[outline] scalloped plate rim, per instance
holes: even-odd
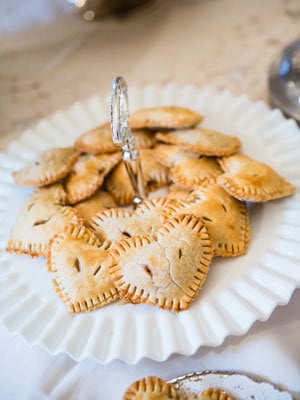
[[[104,364],[116,359],[121,359],[129,363],[134,364],[138,362],[143,358],[150,358],[159,361],[163,361],[170,357],[174,353],[186,355],[192,355],[202,346],[216,347],[222,345],[229,335],[238,336],[245,334],[256,321],[266,321],[278,305],[282,306],[288,303],[295,289],[300,286],[300,282],[295,281],[294,286],[284,299],[273,301],[273,304],[266,315],[260,316],[256,315],[256,318],[248,323],[248,325],[236,332],[226,330],[217,343],[201,344],[198,339],[198,344],[193,344],[192,348],[179,351],[173,348],[163,354],[159,354],[155,356],[150,356],[146,354],[137,354],[133,357],[119,356],[102,357],[102,359],[96,355],[89,351],[84,354],[80,354],[77,356],[70,351],[62,349],[59,345],[56,349],[51,350],[48,344],[40,340],[39,336],[30,341],[24,334],[17,329],[11,329],[2,321],[8,331],[15,335],[20,335],[31,347],[39,345],[52,355],[56,355],[62,353],[66,353],[75,360],[79,361],[87,357],[90,357]],[[167,85],[150,84],[142,87],[135,87],[136,91],[145,89],[153,86],[157,90],[166,90],[170,87],[178,91],[194,90],[199,94],[207,92],[212,92],[214,96],[220,96],[230,94],[235,100],[240,99],[245,99],[253,105],[266,107],[268,113],[274,111],[279,115],[282,122],[289,123],[294,127],[295,121],[291,120],[287,120],[279,110],[270,110],[266,104],[262,101],[254,102],[246,95],[237,96],[226,90],[220,91],[207,85],[200,89],[191,84],[183,85],[177,85],[172,83]],[[48,117],[37,122],[31,129],[35,129],[42,121],[52,120],[53,117],[59,113],[65,114],[72,111],[75,106],[86,106],[94,99],[103,99],[102,95],[95,95],[83,101],[77,101],[65,111],[58,110]],[[25,130],[18,138],[10,143],[4,153],[8,152],[12,149],[14,144],[19,142],[28,130]],[[0,264],[5,258],[4,254],[0,259]],[[0,186],[3,182],[0,176]],[[0,209],[0,216],[4,210]]]

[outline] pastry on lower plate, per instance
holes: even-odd
[[[235,400],[235,398],[230,395],[223,390],[219,388],[215,388],[211,387],[198,394],[195,398],[188,398],[188,400]]]
[[[20,170],[13,172],[13,176],[15,181],[18,185],[40,187],[54,183],[65,177],[69,172],[77,160],[79,155],[78,151],[72,147],[67,147],[63,148],[53,148],[45,151],[39,155],[30,163]]]
[[[176,389],[176,387],[162,379],[154,376],[148,376],[150,377],[143,378],[133,382],[125,392],[123,396],[123,400],[174,400],[172,399],[181,400],[237,400],[223,390],[219,388],[210,387],[200,393],[194,393],[189,390]]]
[[[232,196],[240,200],[255,202],[259,202],[271,200],[291,195],[295,191],[295,187],[271,168],[271,167],[248,156],[241,154],[231,156],[222,158],[219,161],[224,173],[218,177],[217,182],[221,186]]]
[[[181,215],[170,219],[153,235],[134,237],[113,244],[110,254],[111,258],[110,273],[112,278],[122,297],[133,303],[147,303],[151,305],[157,304],[161,308],[176,311],[187,309],[204,283],[212,257],[212,244],[205,226],[200,219],[190,215]]]
[[[123,400],[183,400],[180,394],[178,394],[174,386],[159,378],[152,376],[148,376],[150,377],[143,378],[132,383],[126,391],[123,396]]]
[[[72,313],[75,313],[97,309],[119,298],[118,292],[109,275],[108,270],[108,256],[107,243],[103,243],[91,230],[83,226],[71,224],[65,228],[62,232],[52,238],[47,249],[47,259],[46,259],[48,271],[54,274],[53,282],[55,289],[59,296],[66,304]]]

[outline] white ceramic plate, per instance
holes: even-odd
[[[210,387],[220,388],[228,393],[229,395],[234,396],[238,399],[249,400],[293,400],[292,394],[286,390],[282,389],[277,386],[258,377],[250,376],[236,372],[212,371],[206,371],[202,372],[196,372],[172,379],[169,382],[175,385],[177,389],[187,394],[191,392],[196,393],[200,393]]]
[[[206,115],[204,125],[240,137],[245,153],[269,164],[297,186],[298,190],[293,197],[252,206],[250,210],[251,215],[252,237],[247,256],[223,259],[215,258],[204,287],[189,310],[178,314],[143,305],[111,305],[91,313],[71,316],[52,289],[51,276],[46,272],[44,258],[34,259],[2,252],[0,274],[0,315],[3,322],[10,331],[22,335],[28,343],[41,345],[53,355],[64,351],[77,361],[89,355],[105,364],[117,358],[134,364],[144,357],[164,361],[173,353],[188,355],[195,353],[200,346],[219,346],[228,335],[243,335],[256,320],[267,320],[277,305],[287,303],[296,287],[300,286],[300,191],[300,137],[299,130],[293,120],[286,120],[278,110],[271,111],[263,102],[254,103],[246,96],[237,97],[227,91],[218,92],[210,88],[199,90],[192,86],[181,87],[170,85],[162,87],[151,85],[141,88],[129,89],[130,107],[132,111],[140,107],[175,104],[187,106]],[[59,111],[52,116],[39,122],[37,126],[24,132],[20,139],[11,143],[6,152],[0,155],[0,237],[1,249],[5,247],[17,210],[31,190],[14,186],[10,172],[21,167],[38,153],[50,147],[70,145],[78,135],[108,118],[108,100],[96,96],[87,101],[74,104],[68,111]]]

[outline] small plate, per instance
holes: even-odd
[[[180,390],[185,393],[191,393],[189,392],[199,393],[210,387],[214,387],[219,388],[225,391],[230,395],[234,396],[238,399],[245,400],[293,400],[292,394],[288,391],[280,388],[271,382],[266,381],[259,377],[247,375],[247,374],[236,372],[212,371],[205,371],[192,373],[172,379],[168,382],[175,385],[176,389]]]

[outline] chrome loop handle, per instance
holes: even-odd
[[[126,81],[121,77],[114,78],[111,99],[111,126],[113,143],[118,146],[122,147],[122,158],[129,176],[132,187],[134,191],[134,197],[133,202],[135,206],[141,202],[146,197],[145,188],[139,154],[138,150],[135,147],[135,142],[129,123],[129,105],[127,87]]]
[[[111,101],[111,121],[112,139],[115,145],[122,146],[126,145],[128,141],[131,136],[131,130],[129,124],[129,105],[126,81],[122,77],[118,77],[114,79],[113,83]]]

